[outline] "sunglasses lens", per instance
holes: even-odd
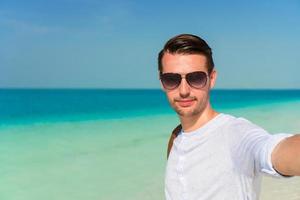
[[[197,72],[193,72],[186,75],[186,79],[189,84],[190,85],[195,88],[199,88],[198,89],[202,88],[206,85],[207,81],[207,74],[205,72],[199,71]]]
[[[181,80],[181,76],[180,74],[170,73],[163,73],[165,74],[161,74],[161,81],[163,85],[166,89],[174,89],[180,85]]]

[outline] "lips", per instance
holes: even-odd
[[[179,106],[183,107],[187,107],[191,106],[194,102],[196,100],[192,99],[187,99],[189,100],[176,100],[176,101],[179,105]]]

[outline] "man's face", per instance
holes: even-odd
[[[199,89],[193,88],[187,83],[185,78],[182,79],[180,85],[176,89],[170,90],[164,89],[170,104],[173,108],[179,115],[183,117],[187,117],[199,115],[207,108],[209,101],[209,91],[214,85],[216,77],[216,73],[214,70],[209,77],[207,83],[203,88]],[[163,69],[162,73],[177,73],[183,75],[191,72],[198,71],[202,71],[208,74],[206,58],[205,56],[197,54],[186,55],[180,54],[173,54],[165,53],[162,59],[162,63]]]

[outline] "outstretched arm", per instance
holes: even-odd
[[[274,168],[280,173],[284,175],[291,176],[300,176],[300,134],[286,138],[277,145],[272,153],[272,163]]]

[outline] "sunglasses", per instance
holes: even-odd
[[[199,89],[203,88],[206,84],[208,79],[208,76],[206,72],[200,71],[193,71],[195,72],[188,73],[184,75],[183,75],[176,73],[160,73],[160,79],[164,88],[170,90],[176,89],[180,84],[182,79],[185,78],[187,82],[190,86],[194,88]]]

